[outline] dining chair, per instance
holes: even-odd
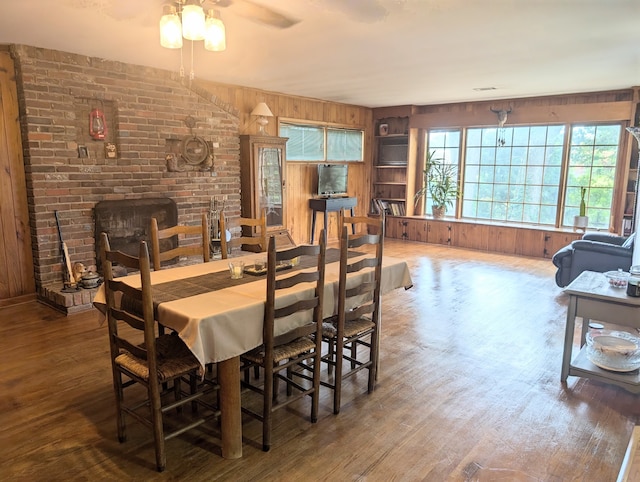
[[[153,261],[153,266],[154,270],[160,270],[163,262],[184,256],[196,256],[201,255],[204,262],[210,261],[210,234],[207,219],[207,215],[203,213],[201,217],[201,221],[200,225],[179,225],[173,226],[163,229],[158,229],[158,223],[156,218],[151,218],[150,235],[152,247]],[[179,246],[180,239],[186,237],[198,237],[198,243]],[[173,237],[177,237],[176,247],[171,247],[169,240]]]
[[[328,365],[329,378],[321,382],[323,386],[333,389],[334,398],[333,407],[334,414],[340,413],[342,381],[365,369],[368,369],[368,394],[375,390],[379,351],[380,315],[380,294],[384,232],[384,215],[373,217],[346,216],[341,211],[340,220],[340,263],[337,314],[324,320],[322,334],[322,338],[328,346],[322,361]],[[350,235],[348,226],[355,224],[364,227],[366,231]],[[358,358],[358,349],[361,345],[369,350],[367,356]],[[356,251],[359,255],[354,255],[351,251]]]
[[[249,250],[257,252],[264,252],[267,248],[267,235],[266,214],[263,209],[260,218],[253,218],[239,217],[227,219],[225,215],[220,216],[220,241],[222,258],[226,260],[234,248],[239,248],[243,250]],[[239,237],[232,237],[227,241],[226,231],[234,231],[238,228],[242,229]]]
[[[127,440],[125,415],[130,416],[151,429],[154,439],[157,470],[161,472],[166,468],[165,441],[197,426],[220,414],[215,406],[202,400],[202,395],[211,388],[200,384],[200,363],[176,334],[157,336],[150,276],[150,261],[146,241],[140,242],[139,258],[111,250],[107,234],[102,232],[100,254],[105,277],[106,313],[110,346],[110,356],[114,388],[118,438],[121,443]],[[123,278],[114,279],[114,264],[140,271],[141,288],[134,288],[124,282]],[[167,413],[175,407],[182,414],[182,407],[190,402],[195,416],[181,424]],[[137,384],[146,387],[146,396],[142,397],[140,391],[130,391],[124,390]],[[160,386],[165,383],[172,383],[172,390],[163,391]],[[180,383],[184,380],[189,383],[189,391],[183,391]],[[199,412],[198,406],[204,407],[207,411]]]
[[[309,395],[312,399],[310,418],[312,423],[317,422],[319,397],[322,339],[321,335],[324,288],[326,237],[323,229],[320,245],[303,245],[277,251],[275,237],[270,237],[267,253],[266,295],[263,330],[263,345],[241,356],[241,369],[244,373],[243,387],[262,395],[262,410],[254,409],[255,405],[243,404],[242,411],[261,421],[263,426],[263,451],[269,451],[271,444],[272,416],[275,411]],[[298,270],[292,274],[286,270],[276,274],[282,268],[301,258],[312,261],[312,269]],[[264,376],[262,380],[250,380],[250,370],[256,366],[262,369]],[[278,388],[281,381],[286,383],[286,400],[278,401]],[[244,402],[250,402],[248,390]],[[304,284],[310,286],[304,290]]]

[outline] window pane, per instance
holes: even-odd
[[[364,136],[362,131],[349,130],[345,129],[327,129],[327,161],[363,161],[363,140]]]
[[[286,160],[313,161],[322,161],[325,159],[324,152],[324,129],[321,127],[286,124],[280,124],[280,136],[289,138],[286,144]]]
[[[434,152],[434,158],[439,160],[444,164],[452,165],[457,167],[459,164],[460,148],[460,130],[434,130],[429,132],[426,136],[427,150],[429,153]],[[424,212],[431,213],[432,202],[430,193],[427,191],[424,204]],[[477,181],[479,173],[477,164],[471,175]],[[447,206],[447,214],[455,210],[457,200],[454,200],[453,207]],[[420,167],[420,174],[422,174],[426,160],[426,158]],[[476,149],[476,156],[478,150]]]
[[[581,200],[581,187],[585,187],[587,191],[585,196],[586,214],[589,218],[589,226],[593,228],[608,229],[610,221],[611,210],[614,191],[615,173],[621,127],[617,125],[605,125],[593,126],[577,125],[572,127],[567,178],[566,197],[563,219],[563,226],[572,226],[574,216],[579,214],[579,208]]]

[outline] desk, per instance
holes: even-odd
[[[350,210],[352,217],[354,214],[353,209],[357,203],[357,199],[354,197],[331,197],[329,198],[313,198],[309,200],[309,206],[312,210],[312,222],[310,239],[310,243],[313,244],[316,224],[316,213],[321,210],[324,214],[324,229],[328,230],[328,212],[339,212],[342,208]],[[352,224],[352,231],[355,235],[355,228]]]
[[[566,382],[568,375],[590,378],[620,386],[633,393],[640,393],[640,376],[638,371],[620,373],[601,369],[592,363],[586,356],[585,341],[590,319],[633,328],[640,328],[640,299],[628,296],[625,289],[612,288],[603,274],[590,271],[584,271],[563,290],[569,295],[561,376],[561,381]],[[582,323],[580,339],[580,351],[573,359],[573,344],[576,317],[582,317]]]
[[[262,344],[262,331],[266,290],[266,276],[259,276],[253,281],[234,284],[230,279],[228,287],[162,303],[158,307],[158,322],[176,331],[203,366],[211,362],[217,362],[220,387],[220,399],[222,442],[222,456],[229,459],[242,457],[242,441],[240,379],[240,355]],[[216,260],[211,262],[151,272],[152,285],[178,280],[191,278],[221,271],[228,272],[227,260]],[[412,283],[406,261],[384,256],[383,261],[381,290],[383,294],[400,287],[410,287]],[[339,262],[333,262],[326,265],[323,313],[326,318],[337,311],[336,295],[339,273]],[[93,303],[98,307],[104,304],[104,287],[100,286]],[[140,287],[139,275],[132,275],[122,279],[132,286]],[[260,255],[252,254],[233,259],[243,259],[249,266]],[[295,297],[295,289],[287,293]],[[296,289],[309,289],[303,286]]]

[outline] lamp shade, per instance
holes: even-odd
[[[273,115],[266,103],[262,102],[260,102],[253,110],[251,113],[252,116],[256,116],[273,117]]]
[[[226,48],[226,40],[225,27],[217,11],[209,10],[207,14],[205,30],[204,46],[206,50],[213,51],[224,51]]]
[[[165,6],[164,12],[160,20],[160,42],[162,47],[174,49],[181,48],[183,44],[182,39],[182,28],[180,19],[176,11],[176,8],[172,6]]]
[[[182,31],[184,39],[193,40],[203,40],[205,37],[205,16],[203,8],[199,4],[190,3],[183,6],[182,11]]]

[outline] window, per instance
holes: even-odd
[[[286,161],[345,162],[363,162],[363,151],[364,131],[360,130],[314,125],[280,123],[280,136],[288,138],[286,146]]]
[[[571,133],[565,207],[563,221],[563,225],[572,225],[574,216],[579,214],[580,197],[580,187],[587,187],[587,193],[585,197],[586,207],[586,213],[589,218],[589,226],[604,229],[609,228],[611,207],[613,199],[616,165],[621,129],[619,125],[605,125],[595,126],[573,126]]]
[[[508,127],[499,133],[505,137],[505,144],[498,146],[498,128],[468,128],[462,132],[458,130],[429,130],[427,137],[427,152],[435,151],[435,157],[463,167],[461,217],[502,222],[521,223],[572,227],[574,216],[579,214],[581,186],[587,188],[585,202],[590,227],[608,229],[610,222],[621,129],[619,124],[597,125],[553,125]],[[463,133],[467,136],[464,152],[459,152]],[[431,204],[427,197],[427,213]]]
[[[476,128],[467,130],[467,140],[462,213],[463,217],[501,221],[551,225],[555,225],[561,174],[564,133],[564,126],[525,126],[504,129],[504,146],[497,146],[497,128]]]
[[[460,159],[460,144],[461,134],[459,130],[435,130],[429,132],[427,136],[427,150],[429,153],[434,152],[434,159],[439,159],[443,163],[458,166]],[[432,207],[432,203],[431,196],[427,189],[427,194],[425,198],[425,212],[430,214]],[[448,206],[447,211],[452,210]]]

